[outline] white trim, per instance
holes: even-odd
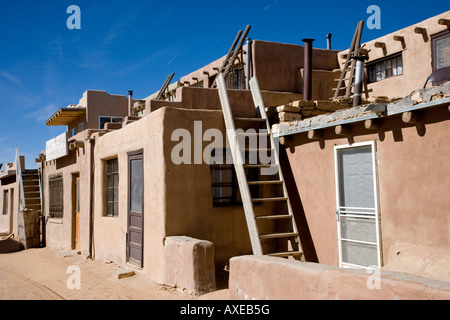
[[[341,242],[344,241],[364,243],[372,245],[376,245],[378,267],[381,267],[381,252],[379,206],[378,171],[377,150],[375,141],[371,141],[367,142],[363,142],[344,145],[335,145],[334,148],[335,176],[336,208],[336,215],[337,221],[339,264],[341,268],[346,266],[367,269],[367,267],[353,265],[342,261],[342,247]],[[371,146],[372,158],[372,167],[375,208],[368,208],[346,207],[340,205],[339,180],[338,150],[362,147],[366,147]],[[376,243],[372,243],[355,240],[343,239],[341,233],[341,217],[355,218],[360,219],[375,219],[376,233]],[[361,212],[360,209],[368,211]],[[350,209],[357,209],[355,210],[348,210]]]

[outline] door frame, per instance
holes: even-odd
[[[128,175],[127,180],[127,223],[126,246],[126,262],[134,266],[134,267],[143,268],[144,262],[144,193],[145,187],[144,180],[144,164],[143,149],[138,150],[127,153],[127,171]],[[129,237],[131,214],[131,164],[130,166],[132,160],[142,160],[142,204],[141,221],[142,225],[141,230],[141,257],[140,265],[137,265],[130,261],[130,255],[129,248],[130,246]]]
[[[337,222],[338,242],[339,264],[340,268],[354,268],[371,269],[373,268],[347,263],[342,261],[341,228],[340,198],[340,179],[338,152],[343,149],[348,149],[371,146],[372,156],[372,170],[373,178],[374,202],[375,206],[374,210],[374,214],[376,230],[376,234],[377,256],[378,268],[382,266],[382,250],[380,230],[380,226],[381,220],[380,221],[379,190],[378,163],[377,146],[376,141],[367,141],[369,142],[364,142],[342,145],[335,145],[334,148],[335,176],[336,204],[336,209],[335,214]]]

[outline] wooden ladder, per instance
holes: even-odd
[[[251,26],[247,25],[243,33],[242,30],[239,30],[237,35],[223,62],[223,63],[212,85],[213,89],[217,87],[217,79],[222,73],[224,77],[228,74],[236,59],[240,51],[242,54],[242,48],[245,40],[249,32],[250,32]]]
[[[336,79],[338,83],[337,87],[333,89],[335,92],[333,99],[351,99],[352,89],[354,86],[355,71],[356,61],[352,58],[361,54],[361,41],[362,33],[364,25],[364,21],[359,21],[356,30],[345,62],[344,67],[341,73],[340,79]],[[367,86],[366,75],[364,78],[364,91],[367,99],[368,97],[368,91]],[[345,89],[345,94],[340,92]]]
[[[250,79],[250,86],[255,106],[256,116],[250,117],[233,116],[225,83],[224,77],[221,73],[217,79],[220,99],[226,127],[227,136],[240,191],[252,248],[253,255],[268,255],[278,257],[292,257],[298,260],[305,261],[299,235],[280,166],[278,152],[271,130],[256,77]],[[270,150],[271,158],[268,163],[261,163],[259,155],[257,163],[249,163],[249,152],[262,152]],[[257,149],[250,146],[245,146],[245,137],[251,136],[266,137],[267,146],[261,147],[259,142]],[[253,124],[257,124],[264,127],[257,132],[243,132],[242,128],[235,129],[240,122],[244,127]],[[257,179],[249,180],[245,170],[258,170]],[[255,206],[261,210],[266,203],[269,207],[269,213],[256,212]],[[257,188],[258,194],[252,193],[250,188]],[[258,195],[264,191],[264,196]],[[241,142],[244,137],[244,146]],[[275,191],[277,195],[270,194]]]

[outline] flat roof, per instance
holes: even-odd
[[[82,107],[71,107],[69,108],[62,108],[55,112],[46,122],[46,126],[52,126],[67,125],[81,117],[86,115],[86,108]]]

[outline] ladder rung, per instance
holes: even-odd
[[[285,252],[281,252],[268,254],[266,255],[276,257],[281,257],[294,256],[303,255],[303,252],[299,251],[289,251]]]
[[[271,201],[285,201],[289,199],[286,197],[273,197],[271,198],[254,198],[250,199],[254,202],[258,202]]]
[[[278,166],[278,164],[246,164],[248,165],[243,165],[245,169],[246,168],[266,168]]]
[[[266,120],[267,119],[259,118],[253,118],[237,117],[232,118],[236,121],[250,121],[261,122],[265,122]]]
[[[242,150],[239,151],[253,152],[262,151],[272,151],[275,149],[271,148],[246,148]]]
[[[259,236],[261,240],[262,239],[267,239],[278,238],[293,237],[298,236],[298,233],[293,232],[290,232],[286,233],[277,233],[261,235]]]
[[[267,132],[268,133],[247,133],[243,132],[245,133],[235,133],[239,136],[268,136],[271,135]]]
[[[257,216],[256,219],[262,220],[266,219],[270,220],[271,219],[288,219],[292,218],[292,216],[288,214],[283,214],[285,215],[271,215]]]
[[[281,184],[284,182],[281,180],[269,180],[265,181],[248,181],[248,185],[257,185],[274,184]]]

